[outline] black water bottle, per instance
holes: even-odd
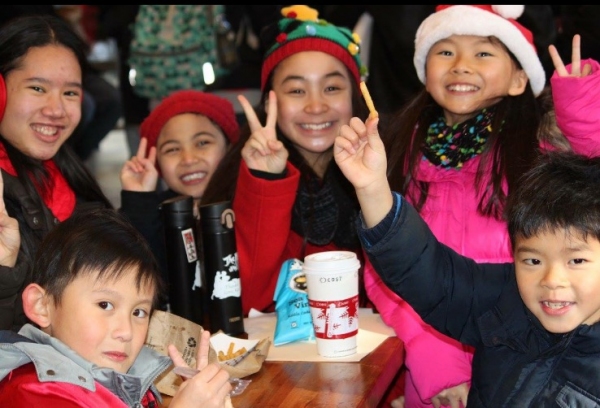
[[[234,226],[235,216],[229,201],[200,206],[200,214],[204,260],[204,271],[206,282],[206,293],[210,319],[210,328],[212,333],[222,330],[226,334],[233,336],[240,336],[245,335],[241,297],[241,284],[238,266],[238,260]]]
[[[165,228],[165,235],[169,285],[169,306],[170,312],[201,325],[204,324],[203,307],[203,297],[200,268],[196,243],[196,224],[193,214],[193,198],[189,196],[179,196],[164,201],[161,205]]]

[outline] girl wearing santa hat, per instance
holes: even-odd
[[[600,137],[591,137],[580,130],[567,132],[567,139],[559,132],[556,125],[550,93],[545,88],[545,75],[529,30],[516,21],[524,6],[444,5],[423,21],[416,34],[414,64],[419,78],[426,87],[381,130],[388,154],[388,175],[392,190],[401,192],[417,209],[440,241],[460,253],[481,262],[503,263],[512,261],[510,242],[502,214],[508,193],[519,184],[519,179],[533,164],[536,157],[546,149],[570,149],[579,153],[599,152]],[[368,295],[387,324],[393,327],[405,345],[407,367],[404,399],[397,400],[395,406],[421,407],[465,404],[471,376],[471,349],[437,332],[422,321],[412,308],[383,284],[376,272],[367,264],[365,271],[365,284]]]

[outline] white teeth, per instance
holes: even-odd
[[[569,302],[552,302],[544,301],[543,304],[547,307],[551,309],[559,309],[564,307],[571,303]]]
[[[448,87],[448,89],[452,91],[462,92],[466,92],[475,91],[479,89],[478,87],[471,85],[453,85]]]
[[[200,173],[195,173],[186,175],[182,177],[182,180],[185,181],[190,181],[199,179],[203,179],[206,175],[206,173],[202,172]]]
[[[326,123],[318,124],[303,124],[299,125],[304,129],[311,130],[321,130],[328,127],[332,125],[332,122],[324,122]]]
[[[33,131],[34,130],[45,135],[51,136],[56,134],[58,129],[56,127],[42,126],[37,126],[33,127]]]

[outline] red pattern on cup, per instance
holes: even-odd
[[[357,335],[358,331],[358,295],[347,299],[335,301],[325,301],[309,300],[315,335],[317,338],[326,339],[345,339]]]

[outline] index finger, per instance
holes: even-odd
[[[277,98],[275,93],[273,90],[269,91],[269,95],[267,113],[267,120],[266,127],[270,128],[275,129],[277,120]]]
[[[142,159],[146,157],[147,142],[148,144],[147,138],[143,137],[140,140],[140,141],[136,155],[136,156],[138,159]]]
[[[241,95],[238,95],[238,100],[240,103],[245,114],[248,123],[250,127],[251,132],[255,132],[261,129],[262,125],[259,120],[252,106],[245,96]]]
[[[198,370],[202,370],[207,367],[208,363],[208,358],[210,346],[210,332],[207,330],[203,330],[200,336],[199,343],[196,360],[196,367]]]
[[[572,59],[571,72],[573,75],[580,76],[581,72],[581,62],[580,43],[580,39],[581,41],[580,35],[576,34],[573,38],[572,45]]]
[[[549,49],[549,53],[556,71],[559,76],[566,76],[569,74],[568,73],[564,64],[555,46],[554,45],[550,45],[548,49]]]

